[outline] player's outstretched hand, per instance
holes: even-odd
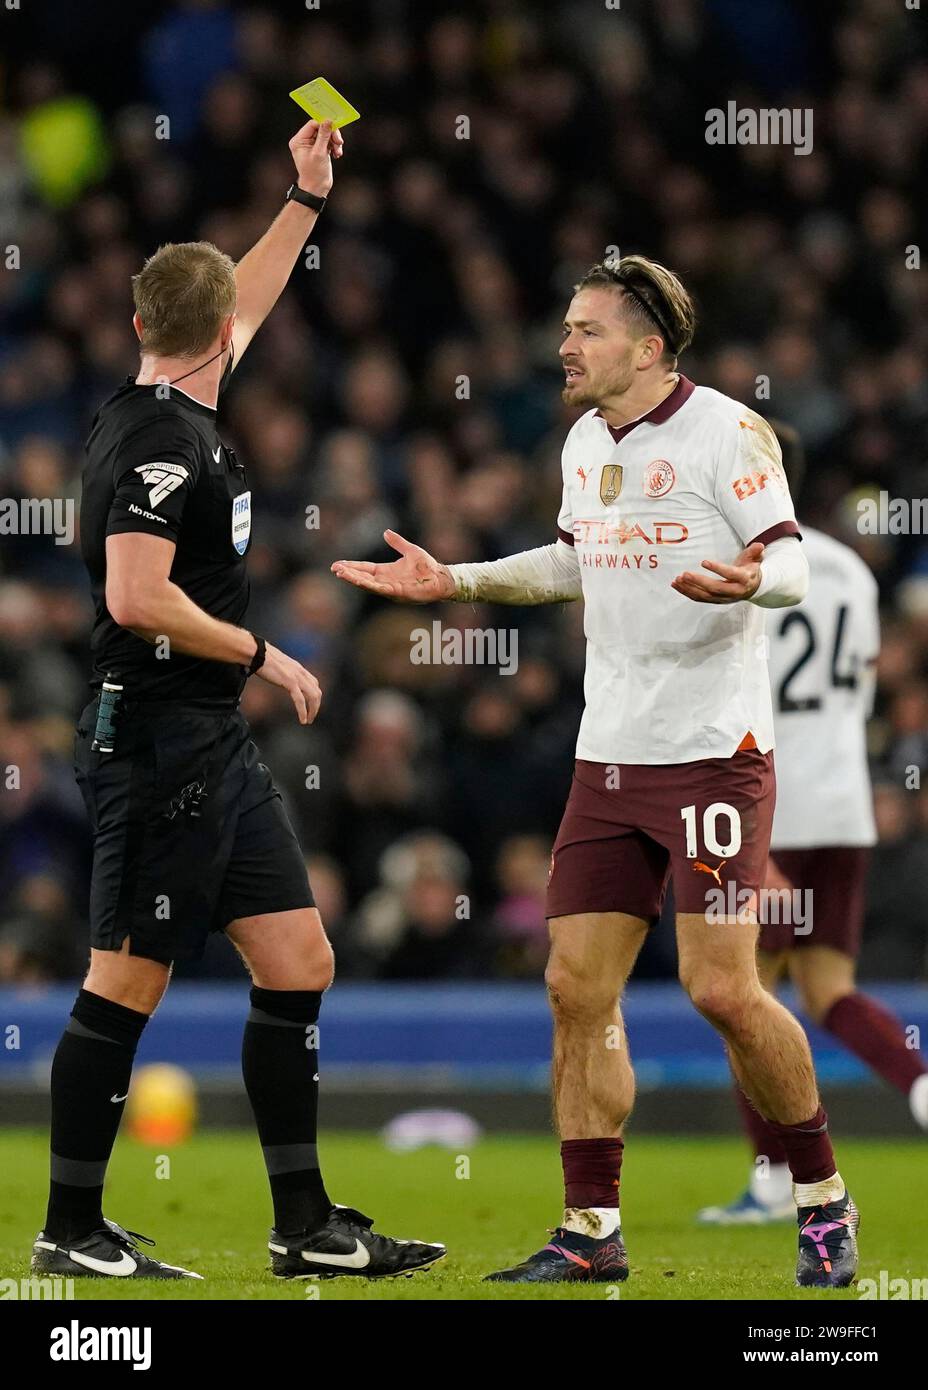
[[[321,705],[322,691],[315,677],[299,663],[268,643],[264,663],[256,673],[259,678],[287,691],[291,698],[300,723],[305,725],[313,722]]]
[[[702,568],[720,576],[717,580],[696,572],[684,572],[671,581],[671,586],[680,594],[696,602],[720,604],[728,604],[750,598],[758,588],[761,578],[761,562],[764,552],[764,545],[755,541],[741,553],[731,566],[711,561],[702,561]]]
[[[426,603],[453,598],[455,591],[454,581],[446,566],[439,563],[428,552],[391,530],[386,530],[383,537],[400,556],[398,560],[387,563],[376,563],[361,561],[335,561],[330,568],[338,578],[383,596],[405,602]]]
[[[297,183],[303,191],[327,197],[333,185],[332,157],[341,158],[345,141],[340,131],[332,129],[331,123],[309,120],[288,143],[298,174]]]

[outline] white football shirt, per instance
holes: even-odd
[[[778,444],[768,424],[755,412],[713,389],[696,386],[682,375],[672,393],[648,414],[614,431],[596,409],[583,414],[569,431],[562,454],[563,498],[558,523],[559,541],[573,547],[579,567],[585,608],[584,627],[587,643],[585,706],[576,749],[578,758],[610,763],[664,764],[731,756],[749,733],[763,753],[773,747],[774,734],[764,635],[764,610],[748,601],[729,605],[699,604],[673,591],[670,580],[685,570],[698,571],[704,558],[731,564],[747,544],[758,539],[766,543],[798,532]]]
[[[851,548],[818,531],[802,526],[810,572],[808,597],[793,608],[767,612],[769,663],[776,735],[777,798],[771,845],[779,849],[872,845],[876,839],[866,745],[866,722],[872,707],[875,679],[873,664],[880,648],[878,586],[868,567]]]

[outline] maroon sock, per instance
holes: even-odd
[[[619,1205],[619,1182],[624,1144],[621,1138],[566,1139],[560,1144],[565,1186],[565,1207],[580,1208],[600,1207],[616,1209]]]
[[[752,1145],[756,1157],[766,1157],[771,1165],[783,1164],[787,1163],[787,1155],[782,1141],[765,1118],[756,1110],[741,1088],[736,1083],[735,1092],[744,1128]]]
[[[843,997],[833,1004],[821,1025],[889,1083],[907,1095],[915,1081],[926,1069],[917,1051],[909,1048],[901,1024],[893,1015],[873,998],[863,993],[855,992]]]
[[[836,1173],[836,1163],[827,1128],[827,1115],[820,1104],[817,1112],[808,1121],[793,1125],[769,1121],[772,1131],[781,1139],[794,1182],[804,1184],[822,1182]]]

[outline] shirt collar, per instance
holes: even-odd
[[[695,384],[681,373],[677,382],[669,394],[648,412],[634,420],[616,428],[608,425],[600,410],[596,412],[597,417],[603,419],[616,444],[633,429],[643,422],[658,424],[664,423],[674,415],[690,397],[695,388]]]

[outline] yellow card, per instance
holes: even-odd
[[[360,114],[326,79],[319,77],[306,83],[289,93],[292,99],[306,111],[312,118],[321,121],[332,120],[333,128],[337,129],[358,119]]]

